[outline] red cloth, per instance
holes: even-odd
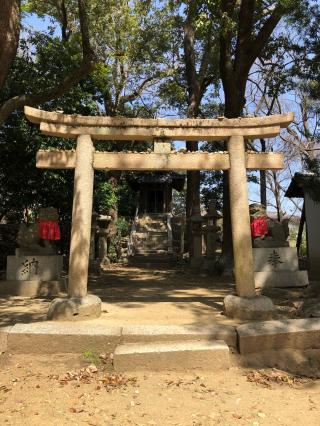
[[[60,240],[60,229],[59,225],[57,221],[43,220],[39,220],[39,237],[44,240]]]
[[[251,234],[253,238],[261,237],[267,235],[268,233],[268,226],[266,218],[255,218],[257,219],[253,219],[251,223]]]

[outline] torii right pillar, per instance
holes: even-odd
[[[245,142],[243,136],[231,136],[228,141],[228,148],[230,163],[229,178],[230,203],[234,260],[234,271],[237,296],[229,295],[224,300],[224,309],[227,316],[240,319],[259,319],[263,320],[272,318],[275,309],[272,300],[264,296],[256,296],[255,287],[253,261],[253,255],[250,222],[246,162]]]

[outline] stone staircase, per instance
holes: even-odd
[[[86,323],[78,324],[71,322],[63,324],[56,322],[38,322],[27,324],[17,324],[13,326],[0,328],[0,351],[12,354],[60,354],[85,353],[89,348],[95,353],[113,353],[113,369],[118,372],[143,371],[193,371],[197,370],[212,371],[226,370],[230,367],[229,348],[235,353],[237,343],[237,339],[235,327],[229,325],[205,324],[195,326],[189,325],[140,325],[110,326],[103,323],[96,323],[90,326]]]
[[[171,217],[167,214],[144,214],[136,217],[134,225],[130,235],[129,264],[136,267],[156,268],[169,267],[174,267],[178,259],[177,255],[173,251],[171,223]]]

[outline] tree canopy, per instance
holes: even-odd
[[[250,199],[262,202],[282,214],[287,211],[295,214],[302,206],[284,201],[284,191],[295,171],[307,169],[318,155],[319,89],[320,74],[319,35],[320,12],[318,2],[311,0],[199,0],[195,1],[149,0],[140,1],[88,0],[0,0],[0,154],[2,161],[0,172],[0,218],[15,210],[21,219],[41,205],[57,205],[63,214],[69,215],[71,210],[72,174],[68,171],[43,171],[35,169],[35,153],[39,148],[72,147],[73,142],[42,136],[34,126],[26,122],[21,111],[24,105],[38,106],[42,108],[80,114],[137,117],[156,117],[167,116],[213,118],[220,116],[265,115],[293,110],[296,114],[295,123],[276,140],[247,141],[248,149],[259,150],[284,150],[286,158],[286,170],[275,174],[269,172],[250,175]],[[190,215],[195,205],[206,205],[214,198],[224,211],[225,240],[228,241],[228,193],[227,178],[220,172],[206,173],[188,172],[186,196],[186,214]],[[134,197],[127,185],[124,173],[99,173],[96,180],[95,205],[97,210],[120,209],[121,214],[130,215],[134,209]],[[144,150],[151,147],[131,140],[121,145],[110,142],[96,143],[98,150]],[[186,143],[189,150],[224,150],[222,143],[199,143]]]

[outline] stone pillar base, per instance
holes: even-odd
[[[48,320],[60,320],[73,321],[91,319],[100,317],[101,313],[101,299],[94,295],[88,295],[82,298],[57,298],[53,300],[50,304],[49,309],[47,315]]]
[[[263,296],[258,296],[249,298],[240,297],[232,295],[227,295],[224,300],[224,311],[226,316],[237,319],[244,320],[270,320],[274,318],[275,308],[272,300],[267,297]]]

